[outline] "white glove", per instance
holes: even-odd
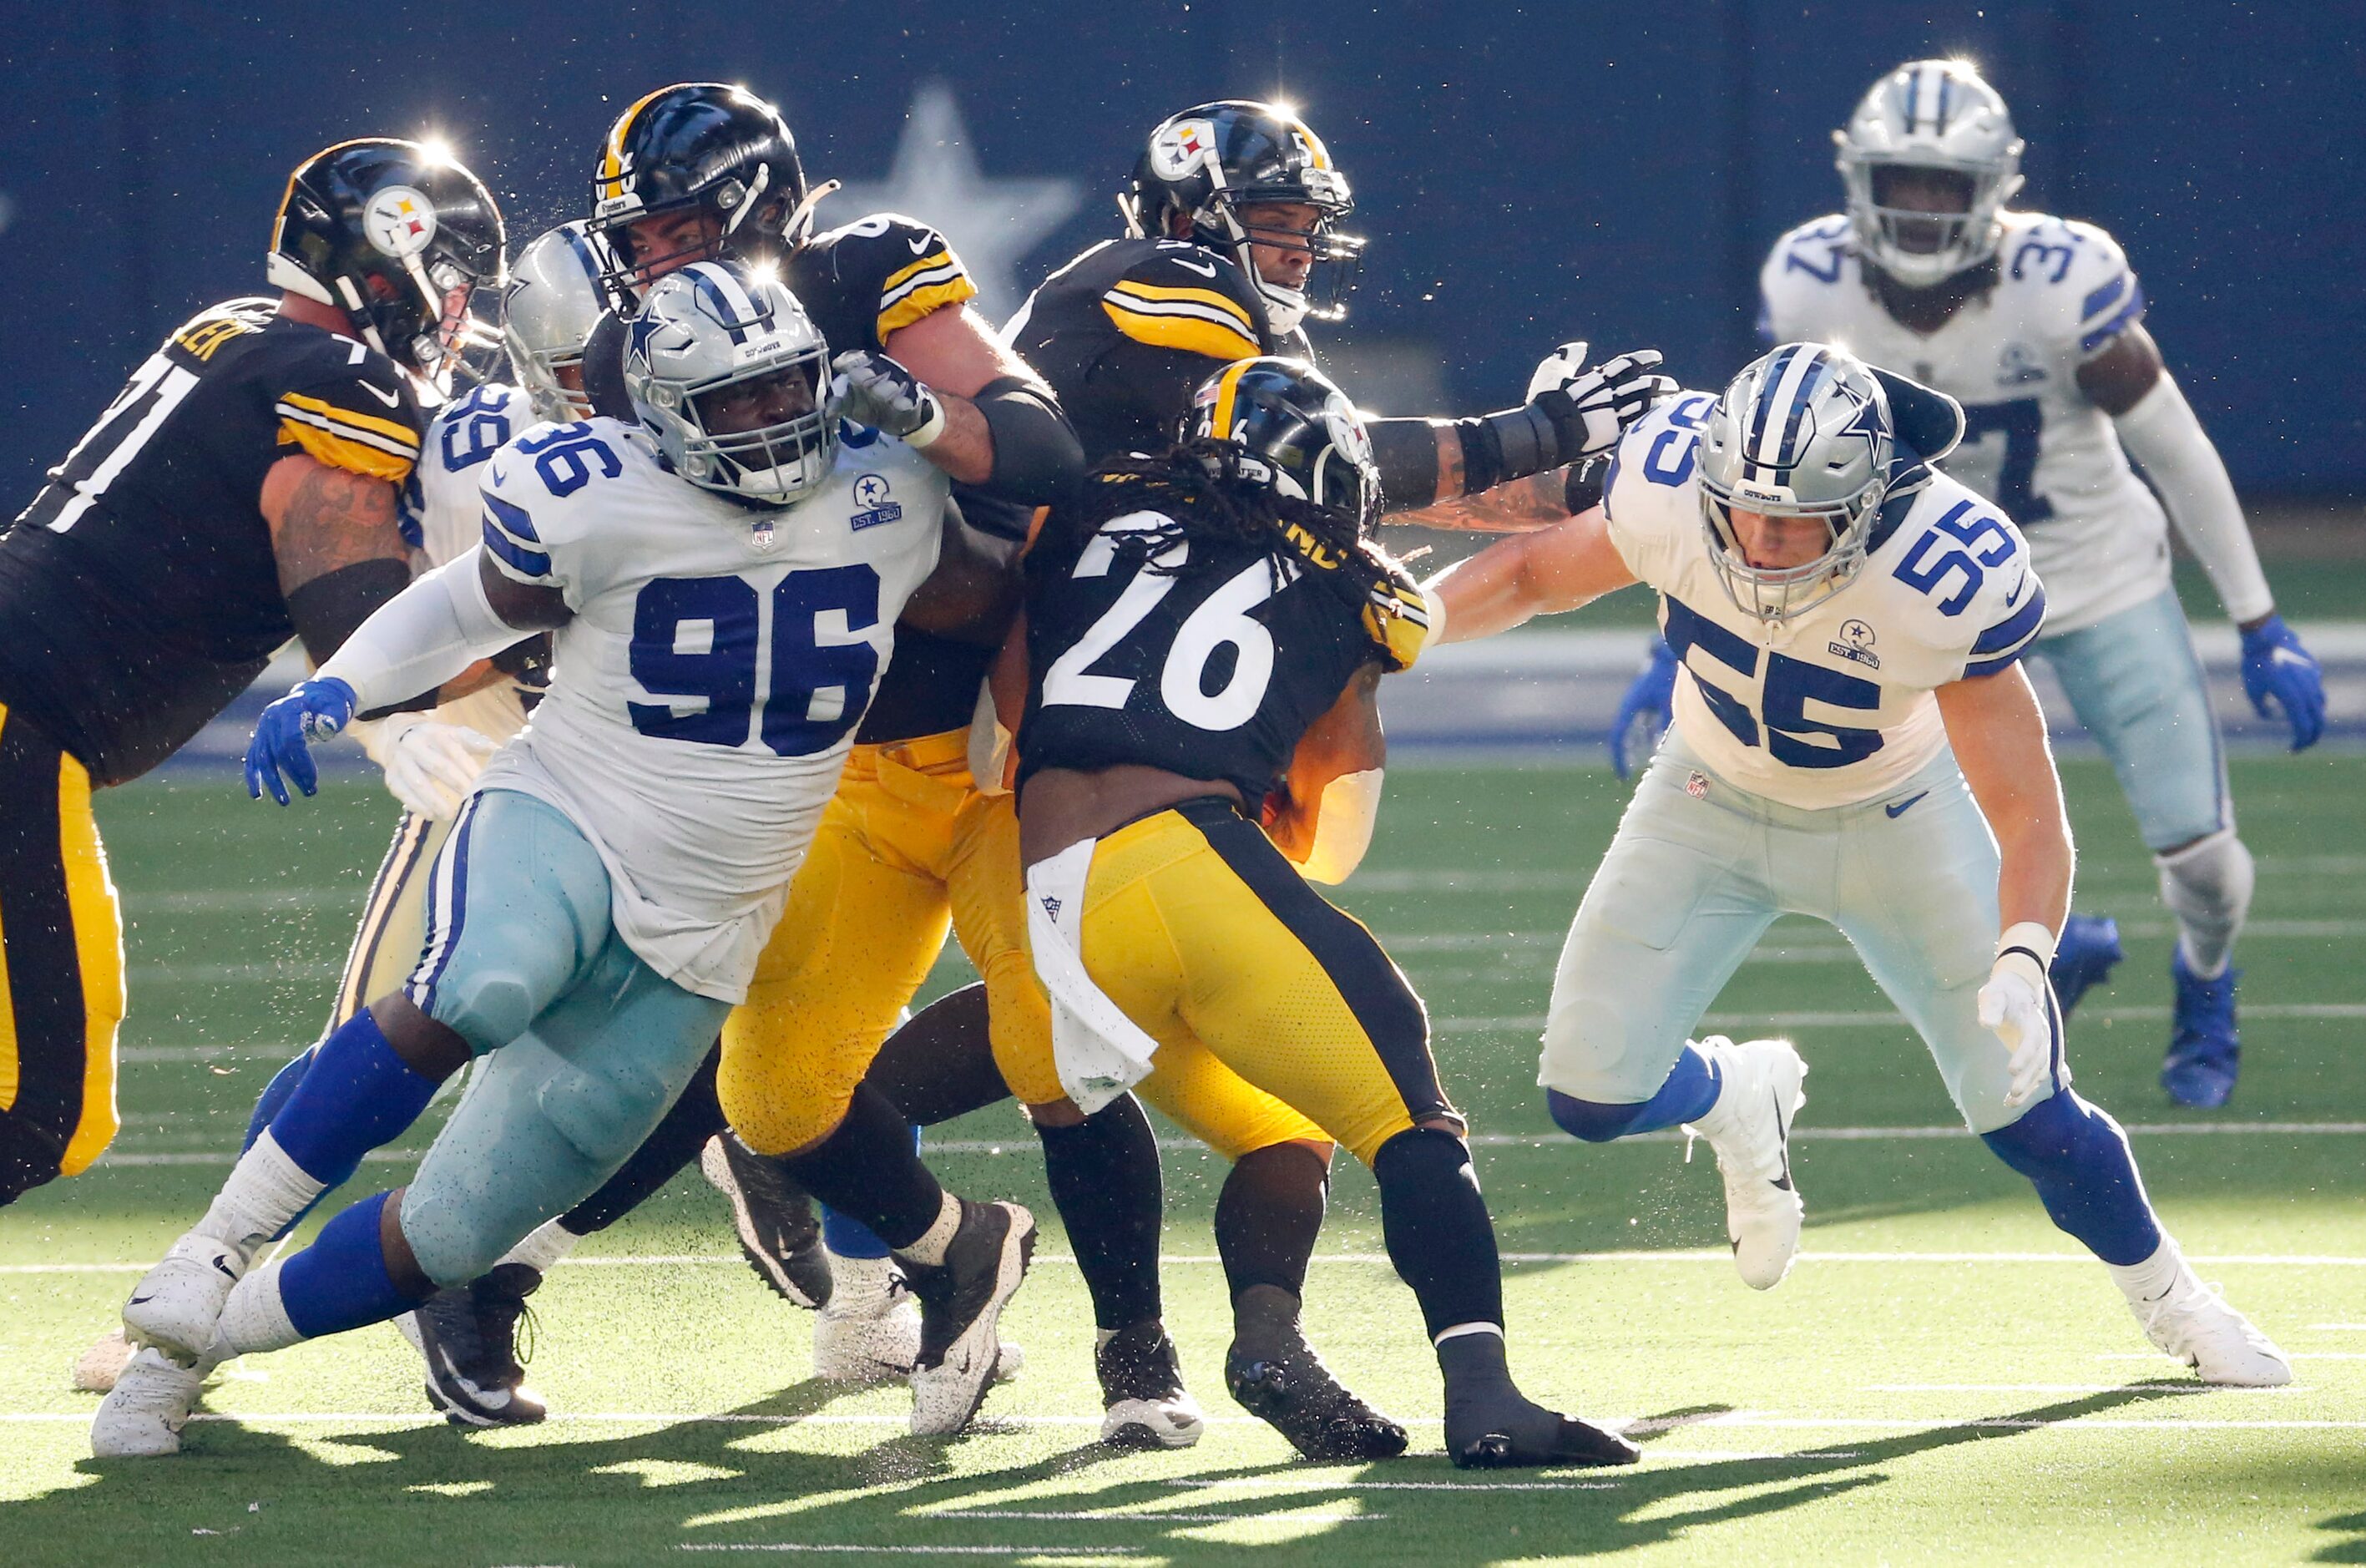
[[[1541,362],[1527,386],[1527,401],[1552,423],[1559,440],[1558,464],[1565,465],[1607,454],[1616,445],[1622,432],[1679,389],[1673,378],[1656,372],[1662,356],[1654,350],[1641,350],[1616,355],[1589,369],[1583,367],[1589,345],[1583,341],[1563,344]]]
[[[2048,1080],[2056,1050],[2058,1018],[2047,974],[2056,940],[2053,932],[2036,922],[2022,922],[2005,931],[1989,980],[1977,995],[1979,1024],[1995,1033],[2007,1051],[2011,1081],[2004,1106],[2016,1110],[2029,1102]]]
[[[353,726],[367,754],[383,768],[388,789],[411,813],[435,821],[454,818],[490,758],[501,749],[500,744],[473,728],[436,720],[425,714],[398,713],[374,724]]]
[[[917,449],[925,449],[943,434],[947,420],[941,401],[905,367],[886,355],[851,349],[834,357],[830,395],[840,417],[855,424],[872,427],[898,438]]]

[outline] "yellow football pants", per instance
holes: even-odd
[[[1051,1055],[1049,1008],[1027,951],[1014,797],[973,788],[966,758],[967,732],[954,731],[887,746],[855,746],[743,1004],[726,1023],[717,1087],[726,1114],[743,1141],[764,1154],[784,1154],[832,1131],[882,1043],[934,963],[950,927],[986,985],[994,1055],[1006,1082],[1020,1100],[1036,1105],[1064,1099]],[[1229,1158],[1280,1141],[1323,1141],[1321,1130],[1212,1060],[1184,1060],[1141,1086],[1144,1097]]]
[[[116,1034],[126,1006],[119,908],[92,809],[87,770],[37,729],[0,706],[0,1205],[39,1184],[84,1170],[104,1152],[118,1128],[116,1102]]]
[[[1154,1076],[1190,1082],[1221,1073],[1291,1109],[1368,1164],[1387,1141],[1426,1119],[1459,1119],[1438,1084],[1422,1002],[1367,929],[1316,893],[1256,826],[1222,803],[1200,799],[1128,825],[1098,841],[1087,880],[1080,938],[1085,968],[1108,997],[1159,1043]]]
[[[425,897],[434,864],[453,824],[448,820],[434,820],[405,811],[388,852],[375,876],[347,957],[323,1040],[366,1005],[400,988],[421,960],[425,936]]]

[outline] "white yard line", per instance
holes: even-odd
[[[1861,1028],[1911,1030],[1904,1016],[1889,1010],[1851,1010],[1758,1012],[1713,1012],[1704,1016],[1701,1024],[1711,1029]],[[2366,1003],[2247,1004],[2241,1013],[2248,1020],[2366,1020]],[[1433,1032],[1441,1034],[1540,1032],[1546,1021],[1541,1015],[1446,1016],[1431,1020]],[[2137,1022],[2169,1021],[2172,1011],[2168,1006],[2131,1006],[2115,1008],[2081,1008],[2076,1015],[2083,1024],[2101,1021]]]
[[[1389,1515],[1338,1512],[1284,1511],[1264,1514],[1121,1512],[1099,1510],[1024,1511],[990,1508],[919,1509],[910,1517],[939,1519],[1045,1521],[1087,1521],[1100,1523],[1257,1523],[1268,1522],[1340,1523],[1377,1522],[1388,1519]]]
[[[1132,1562],[1160,1562],[1164,1559],[1141,1557],[1134,1547],[919,1545],[828,1544],[796,1542],[747,1542],[715,1543],[679,1543],[676,1550],[687,1551],[725,1551],[851,1554],[904,1554],[1008,1557],[1017,1556],[1072,1556],[1113,1558]]]

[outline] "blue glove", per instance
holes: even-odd
[[[341,679],[317,677],[304,681],[265,708],[250,743],[245,762],[245,779],[251,798],[260,799],[266,788],[277,803],[286,807],[291,799],[280,775],[284,773],[308,798],[317,794],[318,774],[309,750],[310,743],[332,738],[354,718],[357,694]]]
[[[2327,705],[2320,664],[2278,615],[2270,614],[2263,623],[2241,633],[2243,685],[2255,710],[2262,718],[2270,716],[2270,700],[2281,707],[2291,728],[2293,751],[2306,750],[2322,737]]]
[[[1677,668],[1676,657],[1663,637],[1654,637],[1648,664],[1630,684],[1621,701],[1609,732],[1609,749],[1614,770],[1623,782],[1654,750],[1669,722]]]

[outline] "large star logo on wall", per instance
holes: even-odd
[[[980,291],[976,308],[997,327],[1021,303],[1035,279],[1020,276],[1020,264],[1078,209],[1087,195],[1083,183],[1069,177],[987,178],[979,164],[953,94],[944,84],[931,82],[918,91],[885,180],[851,183],[825,201],[819,216],[822,226],[834,226],[878,210],[899,213],[935,226],[945,234]]]

